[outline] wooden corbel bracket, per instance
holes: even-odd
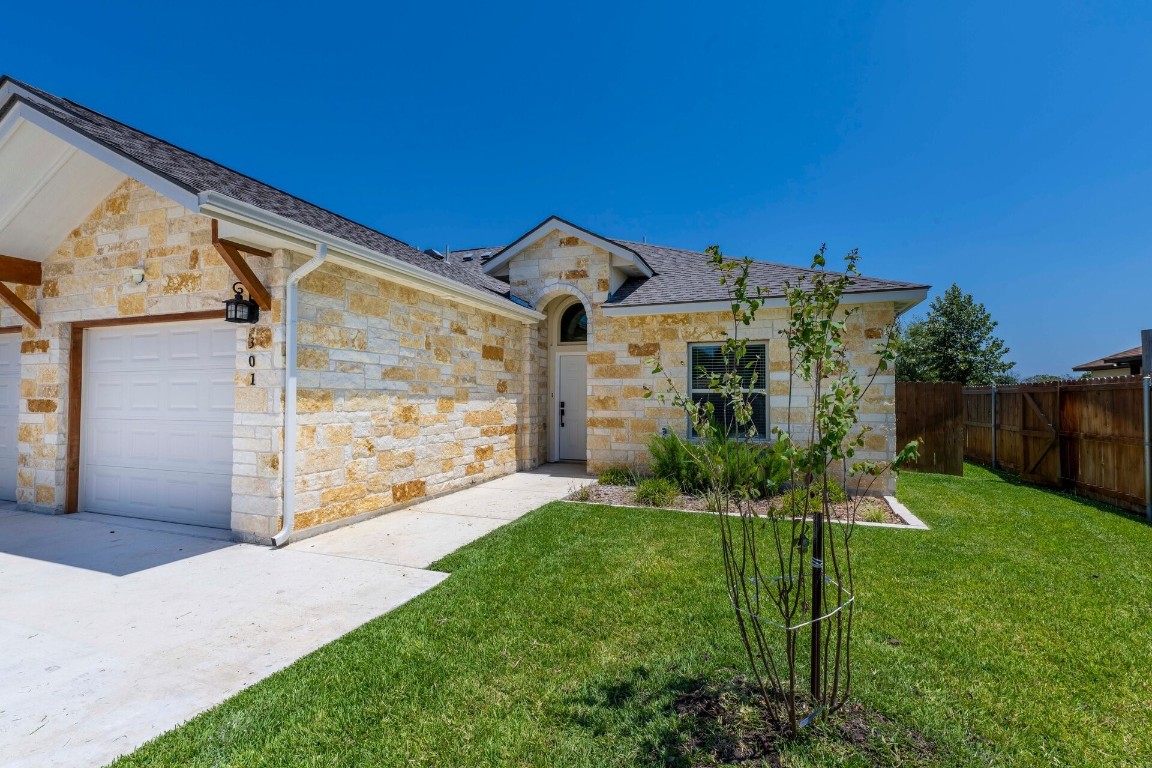
[[[267,311],[271,311],[271,294],[251,269],[240,253],[244,252],[266,258],[271,256],[270,252],[258,249],[228,240],[221,240],[218,236],[218,220],[212,219],[212,244],[219,254],[261,309]]]
[[[41,321],[37,312],[30,307],[6,285],[0,282],[0,299],[10,307],[26,321],[30,325],[37,329],[41,328]]]

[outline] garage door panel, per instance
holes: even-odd
[[[217,321],[89,330],[84,381],[81,500],[85,510],[191,524],[230,528],[233,421],[237,332]]]
[[[150,415],[154,418],[160,411],[162,407],[162,389],[163,385],[158,376],[135,378],[127,387],[128,396],[118,400],[118,404],[121,409],[130,409],[140,415]]]
[[[125,332],[122,343],[126,345],[128,350],[128,360],[134,365],[151,367],[163,361],[163,349],[162,345],[163,335],[160,331],[138,331]]]

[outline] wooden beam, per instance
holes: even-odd
[[[264,258],[272,258],[272,252],[230,240],[221,240],[220,242],[228,244],[239,251]]]
[[[79,511],[78,496],[79,482],[82,422],[81,413],[83,399],[82,394],[83,378],[83,345],[85,333],[82,328],[73,327],[71,331],[71,341],[69,353],[69,373],[66,452],[65,501],[65,513],[74,513]]]
[[[238,248],[234,244],[218,239],[218,222],[213,218],[212,225],[212,239],[213,245],[222,258],[261,309],[267,311],[271,311],[271,297],[269,292],[245,261]]]
[[[14,293],[12,290],[2,283],[0,283],[0,299],[7,304],[15,311],[29,324],[37,329],[41,329],[41,323],[39,315]]]
[[[40,262],[8,256],[0,255],[0,281],[29,285],[34,285],[38,286],[42,284],[42,266]]]

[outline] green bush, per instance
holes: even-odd
[[[671,505],[678,495],[679,489],[673,481],[663,478],[652,477],[643,479],[638,483],[636,491],[636,499],[638,503],[655,507],[666,507]]]
[[[787,465],[769,445],[728,438],[720,433],[706,441],[694,444],[692,449],[704,452],[715,466],[720,468],[720,481],[722,488],[730,493],[746,493],[755,498],[763,498],[773,495],[787,478]],[[649,450],[652,461],[651,468],[653,476],[673,481],[686,494],[700,494],[708,489],[708,473],[682,439],[675,434],[653,435],[649,442]]]
[[[608,468],[601,472],[598,478],[598,482],[602,485],[616,485],[629,486],[636,485],[637,481],[636,473],[628,467],[624,466],[614,466]]]
[[[781,498],[781,511],[791,516],[803,514],[805,510],[805,496],[808,496],[807,510],[811,511],[819,508],[821,503],[823,489],[822,485],[804,486],[798,485],[793,487],[783,494]],[[847,494],[843,487],[833,479],[827,478],[829,500],[832,504],[847,502]]]
[[[685,493],[693,494],[701,492],[706,486],[706,477],[683,441],[678,435],[670,433],[664,435],[654,434],[649,441],[649,451],[651,459],[651,471],[654,477],[665,479],[675,483]]]
[[[887,521],[887,517],[882,509],[878,507],[873,507],[865,510],[862,516],[862,520],[865,522],[876,523],[883,523]]]

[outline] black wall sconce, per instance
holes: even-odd
[[[223,302],[226,308],[226,321],[233,323],[256,323],[259,318],[259,305],[250,297],[246,300],[243,295],[243,286],[239,281],[232,286],[235,293],[233,298]]]

